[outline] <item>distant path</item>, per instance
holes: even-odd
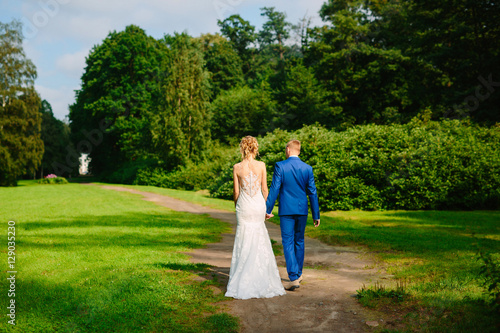
[[[306,268],[303,273],[304,279],[300,288],[283,296],[268,299],[230,300],[224,303],[228,308],[230,313],[240,318],[242,325],[242,332],[343,332],[369,332],[373,330],[366,323],[372,324],[375,320],[380,326],[388,327],[375,312],[362,308],[352,296],[363,285],[382,278],[369,254],[351,247],[329,246],[306,236],[305,245],[305,267],[316,267],[320,269]],[[217,275],[223,286],[221,290],[214,291],[225,293],[228,277],[236,225],[236,213],[214,209],[180,200],[163,195],[135,190],[117,186],[99,186],[104,189],[128,192],[142,195],[144,200],[151,201],[173,210],[197,214],[207,214],[213,218],[230,223],[232,227],[232,234],[223,234],[222,242],[209,244],[207,247],[187,253],[193,263],[205,263],[214,266],[213,273]],[[281,244],[281,239],[279,226],[266,221],[270,237]],[[283,282],[288,280],[285,265],[284,256],[277,256],[277,261]]]

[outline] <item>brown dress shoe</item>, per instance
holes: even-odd
[[[298,278],[297,280],[291,281],[285,284],[284,286],[285,290],[292,291],[293,291],[301,286],[300,285]]]

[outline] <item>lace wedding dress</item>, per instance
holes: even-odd
[[[265,223],[266,205],[261,189],[260,178],[248,167],[249,172],[240,182],[240,192],[236,206],[237,226],[227,289],[225,296],[238,299],[261,298],[268,298],[286,294],[280,278],[278,269]]]

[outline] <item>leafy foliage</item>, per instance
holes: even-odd
[[[16,186],[18,177],[29,172],[33,174],[41,163],[44,148],[41,133],[40,99],[34,88],[34,81],[36,77],[36,69],[32,62],[25,56],[22,45],[22,27],[18,21],[14,21],[9,24],[0,23],[0,157],[0,186]]]
[[[222,21],[218,20],[217,24],[219,25],[222,35],[228,38],[232,46],[242,60],[243,62],[243,72],[246,73],[250,70],[250,62],[253,51],[250,47],[252,43],[256,40],[255,27],[245,20],[240,15],[234,14]]]
[[[68,184],[68,181],[63,177],[56,177],[52,178],[43,178],[38,180],[38,183],[41,184]]]
[[[228,41],[218,34],[214,35],[206,34],[200,37],[204,54],[205,63],[206,69],[211,73],[211,90],[212,94],[211,99],[215,99],[222,91],[228,90],[236,86],[244,84],[241,59]]]
[[[491,303],[496,309],[500,316],[500,264],[499,260],[495,260],[493,253],[487,252],[480,248],[478,251],[479,259],[482,263],[480,273],[484,278],[484,285],[487,289],[487,293],[491,296]]]
[[[260,139],[260,157],[266,164],[271,176],[275,162],[284,159],[284,147],[290,139],[299,139],[302,144],[301,159],[313,166],[322,210],[380,209],[498,209],[500,205],[500,151],[500,133],[497,128],[489,129],[471,126],[455,121],[422,123],[416,119],[409,124],[394,126],[374,125],[358,126],[343,132],[334,132],[315,126],[307,126],[295,132],[277,130]],[[213,196],[229,199],[232,195],[231,187],[225,185],[231,182],[231,174],[226,169],[209,187]]]
[[[155,97],[155,111],[150,113],[150,129],[155,152],[169,169],[180,165],[185,165],[187,161],[201,159],[210,139],[210,116],[208,106],[210,94],[209,85],[209,75],[205,68],[204,58],[198,41],[184,33],[171,36],[166,35],[162,42],[169,51],[167,66],[164,71],[167,75],[161,79],[158,93]]]
[[[392,208],[429,209],[498,207],[498,192],[490,184],[497,184],[499,179],[488,170],[498,165],[496,157],[488,158],[477,152],[485,147],[491,154],[498,152],[488,144],[497,142],[495,134],[483,140],[481,132],[496,133],[489,127],[500,121],[498,109],[499,30],[493,17],[500,12],[500,4],[489,1],[450,0],[443,3],[408,1],[327,0],[318,13],[325,24],[314,28],[305,16],[296,26],[286,20],[286,14],[271,7],[260,8],[265,20],[260,30],[237,14],[218,21],[221,34],[206,34],[194,39],[185,33],[168,35],[158,41],[131,25],[122,32],[113,32],[89,55],[82,85],[70,114],[74,146],[91,149],[93,171],[131,184],[139,173],[141,183],[153,182],[191,188],[202,187],[181,178],[187,175],[209,187],[214,195],[227,197],[231,191],[224,171],[212,183],[198,177],[211,155],[207,150],[214,143],[233,145],[244,135],[264,136],[263,150],[270,140],[278,140],[280,149],[261,154],[264,161],[273,163],[284,142],[292,136],[304,137],[305,148],[312,139],[310,162],[315,165],[327,198],[323,204],[326,209],[373,209]],[[456,118],[461,125],[447,121]]]
[[[55,162],[64,163],[68,149],[72,149],[72,144],[70,140],[70,130],[68,125],[54,117],[51,106],[46,100],[43,100],[41,104],[40,111],[42,120],[41,125],[41,138],[44,144],[44,152],[41,164],[37,172],[42,177],[45,175],[53,173],[57,173],[54,167]],[[60,176],[64,175],[62,172]]]
[[[148,129],[151,121],[148,117],[148,112],[152,107],[152,92],[157,88],[161,65],[164,61],[165,54],[162,50],[162,45],[156,40],[147,36],[143,30],[136,26],[130,25],[122,32],[111,32],[101,45],[95,46],[86,60],[87,66],[82,78],[82,87],[77,93],[77,100],[70,108],[70,117],[73,141],[79,153],[89,153],[92,160],[91,164],[93,172],[97,174],[112,170],[128,160],[134,160],[140,158],[145,158],[149,155],[149,149],[143,149],[151,146],[151,137]]]
[[[260,9],[262,10],[261,16],[267,16],[267,21],[263,25],[262,30],[259,32],[258,37],[261,47],[266,46],[271,46],[276,49],[280,59],[283,60],[285,48],[284,44],[286,40],[290,37],[290,32],[291,24],[285,20],[286,18],[286,14],[282,12],[277,12],[274,7],[264,7]]]
[[[246,135],[256,135],[267,132],[276,120],[276,104],[272,99],[270,89],[252,89],[246,86],[233,88],[223,93],[214,100],[211,106],[213,116],[211,126],[214,139],[218,139],[222,142],[228,143],[236,140]]]

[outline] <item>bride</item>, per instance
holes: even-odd
[[[258,152],[258,142],[253,136],[246,136],[241,140],[240,149],[243,158],[242,162],[235,164],[233,168],[234,182],[234,198],[236,209],[237,226],[231,263],[229,280],[225,296],[239,299],[260,298],[267,298],[286,294],[280,278],[278,269],[272,248],[268,232],[265,226],[266,204],[268,193],[267,180],[265,164],[254,159]]]

